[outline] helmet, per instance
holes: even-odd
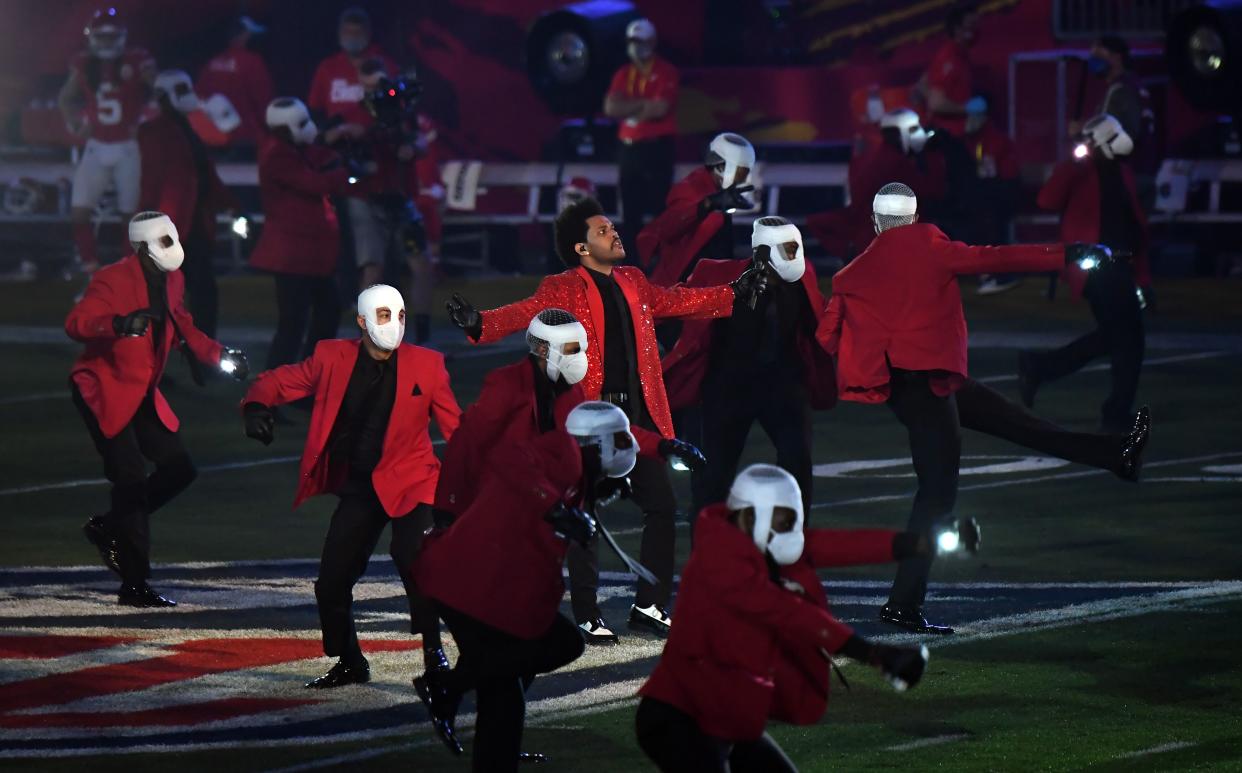
[[[1099,148],[1106,158],[1129,155],[1133,150],[1133,140],[1115,117],[1104,112],[1087,121],[1082,130],[1082,134],[1091,146]]]
[[[88,48],[92,55],[105,59],[112,59],[119,58],[124,52],[127,32],[125,26],[120,22],[116,8],[111,8],[97,10],[84,32],[88,39]]]
[[[899,135],[903,150],[907,153],[916,153],[921,152],[932,133],[926,131],[921,125],[918,113],[908,108],[901,108],[885,113],[880,120],[880,129],[896,129]]]

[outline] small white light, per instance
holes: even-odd
[[[689,466],[681,459],[675,456],[670,463],[670,465],[674,471],[689,471]]]
[[[1080,144],[1076,145],[1073,151],[1074,157],[1080,159],[1085,158],[1088,154],[1089,150],[1086,144]]]
[[[937,542],[940,552],[953,552],[957,550],[959,546],[959,539],[958,534],[954,531],[944,531],[938,537]]]
[[[1095,257],[1089,256],[1083,258],[1078,261],[1078,264],[1081,269],[1089,271],[1095,268],[1099,265],[1099,261]]]
[[[219,366],[222,371],[227,374],[233,374],[236,370],[236,363],[231,358],[225,357],[220,360]]]
[[[726,214],[730,214],[730,215],[736,212],[738,210],[735,208],[731,208],[726,210]]]
[[[231,228],[234,234],[243,239],[247,239],[249,235],[249,222],[247,218],[241,216],[234,218]]]
[[[352,185],[352,184],[356,184],[358,182],[358,178],[352,175],[347,178],[347,182]]]

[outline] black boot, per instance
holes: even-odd
[[[1142,406],[1136,414],[1133,425],[1123,445],[1118,466],[1116,473],[1121,479],[1133,482],[1138,482],[1140,476],[1142,464],[1142,455],[1149,439],[1151,422],[1149,406]]]
[[[166,608],[178,606],[176,602],[160,595],[151,588],[145,581],[139,584],[122,584],[118,593],[118,603],[122,605],[145,608]]]
[[[435,731],[450,752],[459,756],[463,754],[463,748],[455,733],[455,719],[461,696],[448,690],[442,683],[445,671],[435,670],[413,680],[413,684],[418,695],[427,710]]]
[[[103,516],[95,516],[90,518],[82,529],[88,541],[96,548],[105,567],[120,576],[121,572],[118,541],[107,531]]]
[[[438,646],[424,651],[425,672],[439,671],[450,671],[450,665],[442,646]]]
[[[329,689],[351,684],[362,684],[370,681],[369,664],[364,657],[360,661],[347,663],[343,658],[324,674],[306,683],[305,687],[311,689]]]
[[[930,623],[924,616],[921,607],[898,607],[891,604],[886,604],[881,608],[880,617],[882,621],[911,632],[916,633],[943,635],[954,634],[954,629],[952,627]]]

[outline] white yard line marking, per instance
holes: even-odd
[[[947,735],[923,738],[908,742],[889,746],[884,749],[886,751],[901,752],[924,748],[967,739],[971,737],[969,734],[950,734]]]
[[[1000,488],[1043,482],[1064,480],[1099,475],[1113,475],[1109,471],[1097,469],[1088,469],[1077,471],[1037,476],[1012,480],[1007,480],[959,486],[959,492]],[[910,500],[914,492],[906,492],[899,494],[892,494],[853,498],[832,502],[812,504],[811,509],[815,509],[845,505],[874,503],[891,501]],[[1222,453],[1144,463],[1144,470],[1229,458],[1239,456],[1242,452],[1235,451]],[[1149,480],[1143,477],[1140,482]]]
[[[1118,756],[1113,759],[1130,759],[1193,747],[1197,745],[1195,742],[1177,741],[1179,742],[1170,742],[1146,749],[1127,753]]]
[[[1210,351],[1189,354],[1169,356],[1144,360],[1143,365],[1145,367],[1226,356],[1236,352],[1220,351]],[[1017,380],[1017,374],[1008,374],[990,376],[977,379],[980,383],[999,383]],[[1097,372],[1107,370],[1112,366],[1107,362],[1086,366],[1077,372]]]

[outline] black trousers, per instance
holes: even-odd
[[[955,395],[961,427],[981,432],[1051,456],[1086,465],[1112,471],[1116,469],[1127,435],[1116,433],[1095,433],[1070,431],[1037,416],[993,389],[972,379],[968,379]]]
[[[267,361],[267,370],[310,357],[318,341],[335,337],[341,312],[340,302],[335,280],[330,276],[309,276],[276,272],[274,276],[276,291],[278,320]]]
[[[671,597],[675,558],[676,526],[676,498],[665,462],[659,458],[639,456],[629,477],[632,489],[632,500],[644,513],[639,562],[654,574],[658,581],[656,586],[639,579],[635,602],[640,608],[655,605],[666,606]],[[575,542],[571,541],[567,554],[571,606],[576,619],[582,623],[600,616],[597,600],[599,571],[598,562],[598,538],[587,549]]]
[[[103,461],[105,476],[111,482],[110,508],[103,516],[105,531],[119,543],[119,558],[123,583],[140,584],[150,577],[150,539],[149,516],[186,488],[196,477],[196,470],[177,434],[163,425],[156,412],[152,395],[148,394],[127,426],[112,438],[105,437],[94,414],[86,404],[77,387],[71,383],[72,398]],[[147,461],[154,464],[154,472],[147,474]]]
[[[801,382],[785,378],[739,380],[713,377],[710,373],[702,391],[700,428],[701,448],[708,461],[707,468],[692,473],[693,511],[694,518],[707,505],[724,501],[732,484],[752,425],[758,422],[776,448],[776,463],[796,478],[802,493],[804,512],[809,514],[812,500],[812,416],[807,391]]]
[[[214,238],[195,227],[183,244],[185,255],[181,270],[185,280],[185,289],[187,305],[195,322],[195,326],[209,337],[214,339],[217,333],[218,319],[218,289],[213,262]]]
[[[664,211],[668,194],[672,184],[675,156],[675,142],[673,137],[663,137],[629,144],[621,143],[618,147],[619,180],[623,219],[620,233],[624,246],[632,257],[629,262],[634,263],[637,255],[637,235],[642,228],[646,216],[656,216]]]
[[[891,372],[889,407],[907,430],[911,455],[918,486],[907,527],[909,531],[928,532],[952,513],[957,494],[961,444],[958,408],[954,395],[938,396],[931,389],[928,373],[909,371],[893,368]],[[889,604],[901,607],[921,607],[925,597],[933,555],[907,558],[901,561],[890,593]]]
[[[410,609],[412,634],[422,634],[424,654],[441,646],[438,616],[432,603],[420,594],[414,581],[414,572],[424,533],[432,524],[432,507],[424,503],[402,517],[390,519],[369,483],[359,485],[351,481],[341,493],[339,503],[332,517],[325,540],[317,579],[314,585],[325,654],[355,663],[362,657],[352,612],[352,589],[366,569],[384,528],[392,522],[392,533],[389,550],[405,589]]]
[[[447,625],[459,649],[459,656],[455,666],[445,679],[445,687],[458,694],[475,691],[477,716],[472,756],[472,770],[490,772],[517,770],[525,713],[525,692],[537,674],[552,672],[582,656],[585,646],[581,633],[571,621],[559,614],[547,632],[534,639],[522,639],[487,625],[460,611],[443,604],[437,604],[436,609]]]
[[[1132,275],[1127,265],[1103,269],[1089,275],[1083,293],[1089,303],[1097,328],[1058,349],[1035,353],[1033,361],[1036,379],[1043,382],[1053,381],[1081,369],[1095,358],[1107,355],[1110,360],[1111,388],[1101,408],[1101,425],[1111,432],[1126,432],[1133,421],[1133,407],[1145,349],[1145,333],[1143,317]]]
[[[796,768],[777,743],[766,732],[758,740],[735,743],[709,736],[701,731],[692,716],[669,704],[645,696],[640,701],[635,717],[638,743],[643,752],[665,773],[796,773]]]

